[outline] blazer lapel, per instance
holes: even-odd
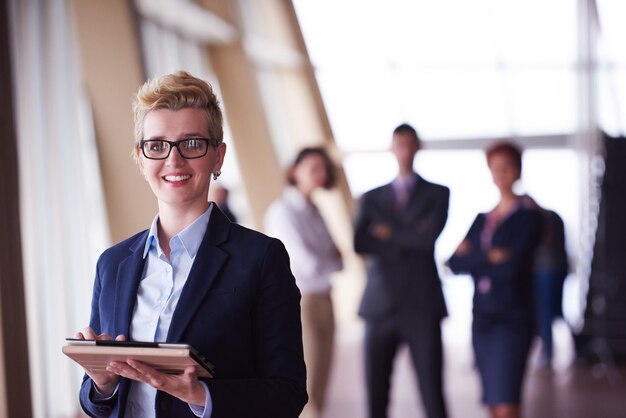
[[[385,208],[385,212],[391,213],[393,216],[397,216],[398,212],[396,206],[396,197],[394,188],[393,183],[389,183],[382,189],[380,204]],[[385,213],[385,216],[390,216],[386,213]]]
[[[200,246],[174,313],[166,341],[171,342],[179,342],[186,328],[211,287],[229,255],[217,246],[227,240],[230,230],[230,223],[220,210],[214,205],[210,218],[206,233]]]
[[[405,208],[404,215],[410,217],[415,213],[420,211],[425,201],[424,197],[424,193],[427,189],[425,180],[418,176],[417,181],[410,194]]]
[[[128,338],[130,323],[136,299],[137,291],[143,270],[145,260],[143,258],[143,250],[147,237],[148,231],[144,232],[129,248],[132,253],[120,263],[117,274],[116,293],[114,311],[114,315],[115,333],[124,335]]]

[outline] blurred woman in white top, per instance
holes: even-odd
[[[323,408],[331,363],[334,334],[334,317],[331,296],[331,274],[342,269],[342,259],[312,198],[314,191],[321,188],[330,189],[335,185],[337,177],[336,169],[324,148],[312,147],[300,151],[288,172],[288,186],[281,197],[270,205],[265,216],[265,233],[280,239],[286,247],[290,256],[291,268],[302,295],[301,307],[304,353],[307,370],[307,389],[309,396],[309,401],[301,417],[319,417]]]

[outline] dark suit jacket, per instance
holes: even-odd
[[[541,216],[537,210],[533,209],[520,208],[503,221],[494,232],[491,242],[492,247],[503,248],[509,252],[509,258],[501,264],[493,264],[488,261],[486,252],[481,247],[481,234],[485,226],[486,214],[479,214],[470,228],[465,239],[471,243],[471,251],[464,255],[453,255],[447,263],[456,274],[464,273],[471,274],[475,282],[485,277],[490,279],[491,285],[487,292],[474,291],[473,314],[503,317],[532,317],[533,299],[532,289],[533,283],[533,256],[540,237],[542,225]]]
[[[206,356],[215,366],[215,379],[206,379],[213,402],[213,418],[260,417],[297,417],[307,401],[305,368],[302,349],[300,314],[300,294],[290,269],[287,252],[280,241],[229,222],[222,212],[214,207],[202,242],[173,316],[166,342],[188,342]],[[146,230],[104,251],[98,262],[93,294],[90,326],[98,333],[128,335],[131,318],[144,265],[142,254],[147,237]],[[80,400],[84,410],[94,417],[123,417],[130,382],[123,379],[113,400],[96,404],[89,399],[92,382],[86,375],[80,394]],[[156,417],[194,417],[187,404],[162,392],[156,392]]]
[[[359,211],[356,219],[354,244],[356,252],[367,256],[367,283],[359,311],[360,315],[367,320],[383,319],[394,313],[429,316],[439,320],[447,314],[439,276],[434,258],[434,245],[447,220],[449,188],[431,183],[419,177],[403,211],[399,214],[395,208],[395,195],[391,184],[377,188],[364,194],[361,199]],[[383,242],[373,237],[370,233],[371,225],[378,222],[385,222],[391,225],[392,233],[389,242]]]

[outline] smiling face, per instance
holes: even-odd
[[[208,208],[208,191],[212,173],[221,169],[226,148],[225,143],[221,143],[216,147],[209,146],[208,152],[204,157],[193,159],[183,159],[177,149],[173,147],[167,159],[161,160],[152,160],[147,158],[139,151],[139,166],[157,199],[159,206],[159,211],[168,210],[181,211],[198,216]],[[143,125],[144,140],[159,139],[171,141],[176,141],[191,137],[209,137],[207,119],[206,115],[202,110],[194,108],[185,108],[177,111],[166,109],[151,110],[146,116]]]

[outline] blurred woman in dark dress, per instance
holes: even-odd
[[[502,142],[491,146],[487,152],[487,162],[494,182],[500,193],[500,200],[494,209],[487,213],[482,213],[477,216],[466,236],[447,263],[455,274],[469,274],[473,277],[475,285],[473,304],[472,342],[483,391],[483,402],[488,406],[492,418],[520,418],[520,403],[522,383],[534,330],[533,283],[533,257],[541,231],[541,214],[531,206],[530,200],[514,193],[513,186],[521,175],[521,152],[514,144]]]

